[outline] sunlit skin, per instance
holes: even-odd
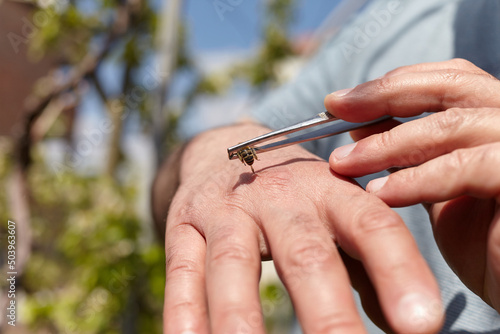
[[[164,333],[205,333],[264,332],[258,289],[261,259],[273,258],[279,274],[289,292],[301,325],[306,333],[365,333],[350,290],[350,283],[360,292],[365,310],[383,330],[401,333],[437,333],[442,324],[444,315],[436,282],[403,221],[388,206],[403,206],[423,202],[429,210],[438,244],[449,264],[466,284],[489,304],[499,310],[500,253],[499,174],[500,85],[497,80],[468,62],[455,60],[449,62],[417,65],[398,69],[377,80],[326,97],[325,104],[330,113],[349,121],[366,121],[386,115],[411,116],[427,111],[437,111],[435,115],[399,126],[395,121],[388,121],[351,133],[359,144],[335,149],[328,163],[297,146],[267,153],[257,175],[242,173],[240,167],[227,161],[225,149],[229,143],[254,137],[270,131],[257,125],[247,124],[217,129],[200,135],[188,145],[181,160],[180,187],[172,203],[167,221],[166,244],[167,265],[164,313]],[[372,181],[364,192],[353,180],[340,175],[358,176],[393,167],[411,167],[396,172],[386,179]],[[198,159],[202,153],[212,159]]]
[[[365,121],[387,115],[404,117],[417,115],[426,111],[437,112],[431,116],[400,125],[395,120],[351,133],[358,142],[335,150],[330,157],[330,165],[333,170],[341,174],[353,177],[373,173],[392,167],[411,167],[397,171],[388,177],[371,181],[366,189],[391,206],[407,206],[423,202],[429,212],[437,242],[446,260],[464,283],[487,303],[500,312],[500,168],[500,81],[467,61],[457,59],[451,61],[410,66],[397,69],[378,79],[359,86],[342,96],[330,95],[325,98],[325,107],[338,117],[351,121]]]
[[[166,228],[166,282],[164,312],[164,333],[180,333],[187,331],[198,333],[265,333],[259,297],[260,260],[273,258],[277,270],[289,293],[301,325],[307,333],[366,333],[351,291],[348,268],[361,266],[367,281],[356,281],[372,315],[378,323],[401,333],[432,333],[438,331],[443,321],[443,313],[438,286],[409,231],[400,217],[377,197],[366,192],[353,181],[332,172],[327,162],[297,145],[266,153],[260,161],[258,175],[244,172],[241,165],[227,160],[226,148],[229,144],[270,132],[265,128],[250,123],[212,130],[200,135],[190,142],[181,159],[180,186],[172,202]],[[212,157],[208,159],[199,159],[200,155]]]

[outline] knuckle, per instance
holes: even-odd
[[[183,300],[181,301],[176,301],[169,305],[167,312],[165,313],[168,317],[169,315],[174,319],[175,319],[177,314],[182,314],[186,312],[193,313],[197,313],[199,314],[203,312],[203,307],[194,301],[190,300]]]
[[[450,158],[445,160],[444,171],[449,172],[458,172],[464,170],[465,170],[465,168],[471,160],[471,156],[468,149],[459,149],[450,153]]]
[[[476,66],[475,64],[468,60],[461,58],[455,58],[450,61],[450,62],[455,68],[459,69],[468,73],[474,74],[491,79],[498,80],[496,77]]]
[[[465,59],[461,58],[455,58],[449,61],[451,63],[456,66],[456,67],[465,69],[476,68],[474,64],[469,61]]]
[[[392,76],[408,72],[409,71],[415,66],[413,65],[407,65],[403,66],[400,66],[386,73],[385,77]]]
[[[172,233],[172,229],[174,229],[185,224],[193,224],[197,221],[199,216],[198,209],[192,204],[187,204],[177,210],[170,210],[170,211],[167,217],[167,229],[166,233]]]
[[[259,327],[262,326],[264,319],[262,313],[260,309],[260,304],[250,305],[239,303],[229,303],[229,304],[222,306],[214,317],[218,321],[220,326],[227,321],[234,321],[235,318],[239,318],[240,322],[239,329],[238,333],[252,333],[251,328]]]
[[[185,234],[188,229],[196,229],[193,225],[187,223],[183,223],[178,225],[173,226],[167,233],[171,233],[171,238],[167,238],[165,242],[165,262],[167,279],[190,276],[196,276],[200,273],[202,265],[186,254],[185,249],[178,243],[171,243],[172,239],[176,236]]]
[[[238,244],[234,243],[228,243],[215,248],[210,252],[209,260],[212,265],[216,266],[229,263],[252,263],[255,257],[247,248]]]
[[[376,143],[378,147],[383,148],[388,148],[392,147],[396,144],[397,140],[394,135],[393,132],[389,131],[385,131],[376,136]]]
[[[438,131],[443,134],[447,135],[451,132],[456,131],[463,123],[465,115],[464,111],[460,109],[456,108],[452,108],[437,114],[432,115],[436,126]]]
[[[432,146],[424,147],[425,146],[420,147],[416,146],[418,147],[412,149],[407,153],[407,157],[404,161],[403,166],[415,166],[420,164],[424,162],[425,161],[428,154],[432,152],[429,152],[434,149]]]
[[[445,69],[438,72],[439,78],[445,82],[454,84],[461,81],[464,75],[464,74],[461,70],[455,69],[450,69]]]
[[[230,263],[245,263],[249,264],[254,262],[256,260],[256,256],[251,251],[251,250],[244,246],[240,236],[236,233],[237,227],[226,227],[224,228],[220,228],[214,231],[208,238],[210,250],[209,253],[209,260],[212,265],[220,265]]]
[[[322,271],[330,267],[333,260],[333,254],[331,251],[332,245],[329,246],[324,242],[315,238],[311,238],[300,242],[295,242],[290,245],[288,251],[288,262],[287,266],[292,269],[297,268]]]
[[[167,280],[177,277],[184,277],[196,275],[199,275],[200,267],[196,262],[190,259],[178,259],[175,257],[179,254],[176,252],[171,250],[167,251],[166,260],[166,274]]]
[[[402,223],[398,215],[393,210],[383,210],[379,208],[369,208],[359,211],[353,218],[353,222],[350,234],[354,241],[363,242],[365,238],[377,233],[389,233],[393,231],[400,230],[402,227]]]
[[[393,79],[390,77],[384,77],[379,79],[375,80],[375,88],[378,93],[383,94],[390,93],[394,88]]]
[[[193,221],[197,215],[196,212],[197,211],[195,205],[192,203],[186,203],[181,207],[177,210],[171,210],[171,212],[168,217],[167,221],[167,225],[170,222],[174,221],[181,222],[186,222]]]
[[[222,194],[222,189],[224,189],[226,180],[219,178],[214,177],[213,175],[203,182],[202,182],[195,187],[194,191],[191,192],[191,196],[196,199],[197,202],[208,200],[213,200],[220,197]]]
[[[375,81],[375,85],[376,93],[381,96],[385,96],[385,103],[384,101],[382,107],[384,110],[385,114],[389,115],[393,115],[397,114],[397,110],[398,108],[397,103],[393,97],[396,97],[395,93],[397,93],[400,88],[400,83],[397,82],[398,79],[394,79],[394,77],[383,77]]]
[[[189,193],[178,193],[174,198],[170,206],[167,218],[167,226],[174,224],[190,223],[194,222],[199,218],[200,214],[200,209],[205,203],[201,201],[197,201],[197,199]]]
[[[222,200],[226,208],[231,209],[236,212],[243,212],[249,215],[253,211],[249,207],[250,202],[251,204],[250,198],[247,191],[236,190],[238,191],[231,191],[226,193]]]

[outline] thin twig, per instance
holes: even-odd
[[[68,79],[64,84],[54,87],[52,91],[44,96],[39,98],[33,98],[27,105],[26,118],[24,130],[18,141],[17,150],[17,159],[22,169],[27,169],[30,163],[30,152],[32,144],[31,135],[31,130],[36,120],[45,110],[52,99],[67,91],[74,90],[84,78],[95,72],[102,61],[109,53],[116,40],[125,34],[128,29],[130,13],[128,5],[122,5],[117,10],[117,17],[103,46],[99,51],[90,52],[83,59],[71,72]]]
[[[153,135],[156,153],[157,167],[161,165],[163,158],[163,147],[165,136],[165,132],[168,127],[168,116],[164,112],[169,88],[173,75],[177,61],[179,42],[179,27],[181,16],[181,11],[183,0],[170,0],[164,5],[164,9],[162,17],[163,21],[158,36],[158,69],[162,76],[156,92],[154,95],[154,104],[152,113],[153,123]]]

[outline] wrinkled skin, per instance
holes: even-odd
[[[330,166],[335,172],[352,177],[364,175],[394,167],[400,169],[388,177],[371,181],[366,188],[389,205],[398,207],[424,203],[429,212],[437,242],[445,258],[451,267],[468,287],[496,310],[500,311],[500,107],[500,81],[465,60],[456,59],[447,62],[423,64],[399,68],[376,80],[360,85],[352,90],[330,95],[325,98],[325,107],[335,115],[346,120],[356,122],[374,119],[384,115],[405,117],[417,115],[428,111],[437,112],[428,117],[401,124],[393,120],[351,133],[358,142],[335,150],[330,157]]]
[[[261,260],[272,258],[290,295],[300,322],[306,333],[366,333],[351,293],[348,269],[361,274],[354,277],[353,284],[359,288],[372,315],[381,325],[401,333],[436,333],[443,322],[443,312],[437,284],[410,233],[399,216],[377,197],[366,192],[351,180],[332,172],[327,162],[297,146],[262,154],[254,165],[256,175],[238,161],[227,161],[226,147],[270,130],[251,124],[245,124],[214,130],[200,135],[188,145],[181,159],[180,186],[171,204],[166,227],[166,281],[164,315],[164,333],[264,333],[263,319],[258,290]]]

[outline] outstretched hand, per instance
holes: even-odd
[[[395,167],[406,167],[384,178],[372,180],[366,189],[391,206],[407,206],[423,202],[429,210],[437,243],[448,263],[466,285],[500,313],[500,81],[467,61],[457,59],[451,61],[410,66],[397,69],[380,78],[352,89],[328,95],[325,100],[325,107],[336,116],[348,121],[361,122],[387,115],[402,117],[408,117],[431,111],[436,113],[427,117],[401,124],[392,120],[353,132],[352,137],[359,142],[336,149],[330,157],[330,166],[335,172],[352,177],[364,175]]]
[[[368,292],[369,302],[380,307],[387,322],[395,332],[414,333],[430,333],[438,330],[443,320],[443,314],[438,287],[432,274],[401,218],[377,197],[367,193],[351,180],[332,173],[327,162],[297,146],[263,154],[254,166],[257,174],[250,173],[250,169],[234,161],[228,162],[224,147],[269,131],[256,125],[242,125],[212,131],[201,135],[188,145],[181,162],[181,184],[171,205],[166,228],[166,281],[164,315],[164,333],[263,333],[264,329],[258,289],[261,259],[273,258],[281,279],[289,293],[304,331],[308,333],[365,333],[351,292],[349,277],[336,244],[363,264],[376,293]]]

